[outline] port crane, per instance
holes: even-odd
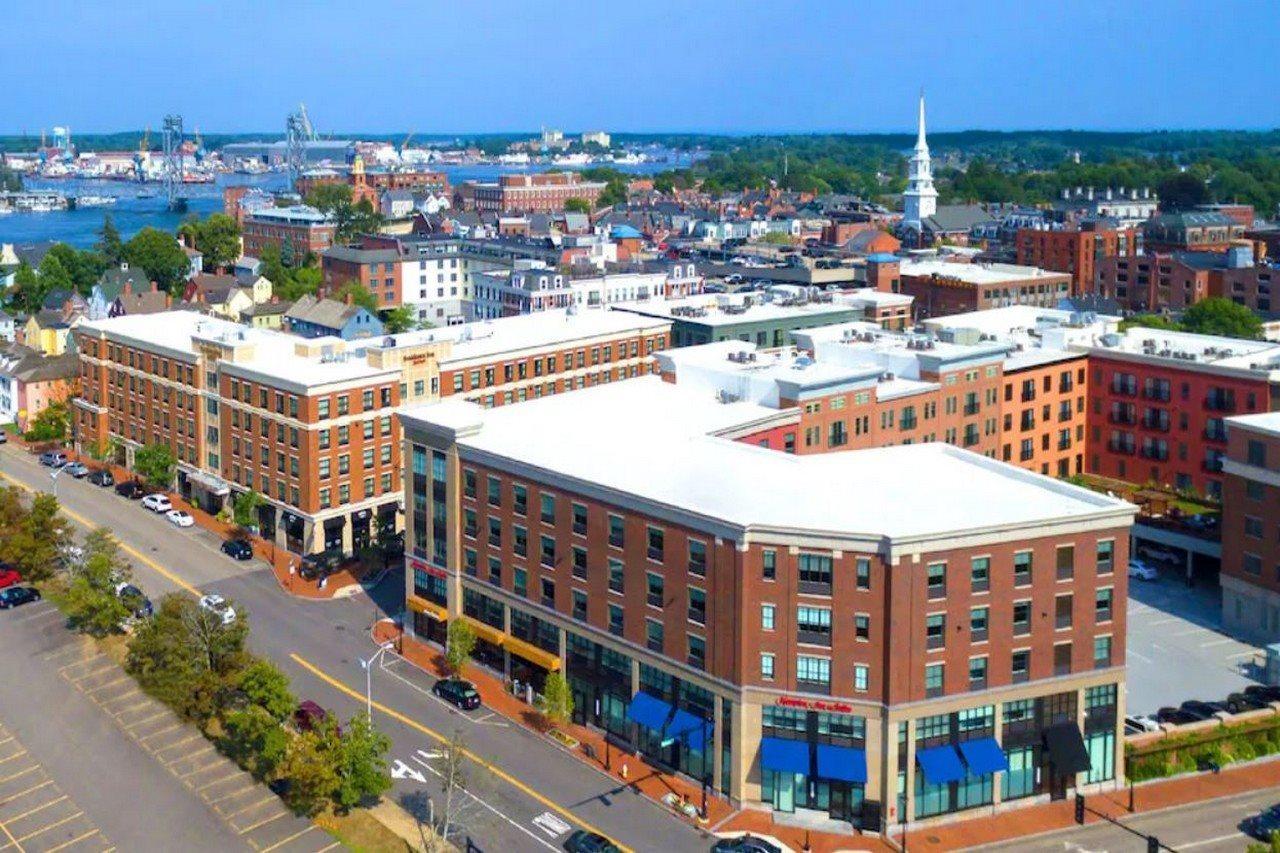
[[[290,179],[290,186],[294,188],[306,164],[306,151],[307,143],[316,141],[318,137],[310,120],[304,103],[300,103],[298,112],[289,114],[286,118],[286,163]]]
[[[168,209],[177,212],[185,211],[187,207],[187,198],[178,196],[178,190],[183,183],[183,156],[182,152],[183,134],[183,120],[181,115],[169,114],[164,117],[162,132],[163,152],[163,178]]]

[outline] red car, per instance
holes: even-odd
[[[21,575],[15,570],[8,567],[0,567],[0,588],[6,588],[12,586],[21,582]]]

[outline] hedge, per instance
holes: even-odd
[[[1126,745],[1126,763],[1128,778],[1139,782],[1196,770],[1209,762],[1222,766],[1280,752],[1280,716],[1269,719],[1194,731],[1179,735],[1173,735],[1143,746]]]

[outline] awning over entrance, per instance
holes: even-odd
[[[696,716],[680,709],[676,709],[672,720],[665,733],[668,738],[680,738],[687,744],[689,748],[699,752],[703,752],[705,745],[705,736],[710,732],[711,724]]]
[[[407,599],[407,606],[411,611],[425,614],[438,621],[443,622],[447,622],[447,607],[417,596],[410,595]]]
[[[505,644],[508,651],[521,657],[549,671],[557,671],[560,667],[560,657],[556,655],[518,638],[505,635]]]
[[[647,693],[638,691],[627,706],[626,717],[630,720],[653,730],[661,732],[672,710],[670,705]]]
[[[1049,753],[1050,761],[1058,773],[1064,774],[1084,772],[1091,769],[1091,762],[1080,731],[1076,723],[1072,721],[1066,721],[1049,726],[1043,731],[1044,743]]]
[[[959,743],[959,749],[970,772],[976,775],[982,775],[1009,770],[1009,763],[999,743],[993,738],[982,738]]]
[[[917,762],[924,772],[925,780],[931,784],[941,784],[961,779],[967,774],[954,746],[944,745],[916,751],[916,758]]]
[[[864,784],[867,780],[866,754],[864,750],[851,747],[823,744],[817,744],[817,774],[822,778]]]
[[[230,494],[230,488],[229,484],[217,477],[197,470],[187,471],[187,479],[198,486],[212,496],[226,496]]]
[[[802,741],[766,737],[761,740],[760,762],[763,769],[787,773],[793,773],[805,775],[809,774],[809,743]]]
[[[467,622],[479,638],[496,646],[501,647],[507,639],[507,635],[502,630],[484,623],[477,619],[465,615],[461,618]]]

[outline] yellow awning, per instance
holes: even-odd
[[[478,637],[496,646],[501,646],[510,639],[502,630],[489,625],[471,617],[465,615],[461,618],[471,626]]]
[[[561,663],[559,656],[546,651],[530,643],[514,637],[507,637],[506,647],[508,651],[521,657],[550,671],[558,671]]]
[[[412,595],[407,598],[408,608],[412,611],[425,614],[438,621],[443,622],[447,622],[447,608],[443,605]]]

